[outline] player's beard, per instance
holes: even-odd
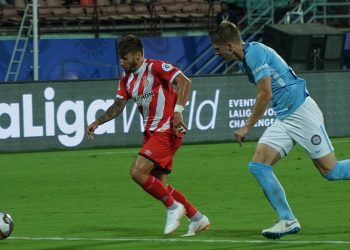
[[[129,67],[125,67],[124,70],[126,74],[132,73],[137,70],[137,63],[135,59],[130,63],[130,66]]]

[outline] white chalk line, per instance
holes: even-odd
[[[323,241],[317,240],[290,241],[278,240],[244,240],[222,239],[172,239],[150,238],[87,238],[73,237],[69,238],[63,237],[10,237],[9,240],[17,240],[40,241],[93,241],[116,242],[166,242],[170,243],[174,242],[206,243],[224,243],[235,244],[239,243],[258,244],[268,243],[277,244],[350,244],[350,241],[345,241],[333,240],[335,241],[327,240]]]
[[[87,155],[102,155],[125,154],[129,154],[134,153],[135,155],[138,151],[138,149],[123,150],[123,151],[116,148],[116,150],[114,151],[109,151],[99,152],[96,150],[98,152],[89,153],[88,152]],[[198,150],[197,145],[184,145],[178,150],[183,151],[189,151]],[[70,153],[65,153],[61,155],[67,156],[72,155],[70,156],[75,156],[83,154],[85,154],[87,153],[86,152],[76,153],[78,152],[74,152]],[[350,143],[350,140],[338,140],[336,141],[332,141],[332,144]],[[205,149],[212,148],[214,144],[208,144],[206,145],[202,144],[198,144],[199,147]],[[244,145],[243,143],[243,148],[251,148],[256,147],[256,143],[253,145]],[[234,140],[232,143],[236,143]],[[217,143],[220,144],[222,143]]]

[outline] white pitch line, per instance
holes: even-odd
[[[139,150],[140,149],[127,149],[121,150],[117,148],[116,147],[115,151],[92,152],[88,153],[81,151],[71,151],[67,153],[61,153],[61,156],[79,156],[83,154],[90,155],[109,155],[128,154],[137,154]],[[183,151],[188,151],[197,150],[199,149],[195,147],[191,147],[195,145],[184,145],[178,150]],[[350,140],[341,140],[337,141],[333,141],[332,144],[350,143]],[[203,144],[197,144],[202,148],[207,149],[211,149],[213,144],[204,145],[203,147]],[[243,143],[243,148],[249,148],[256,147],[256,144],[252,145],[244,145]],[[234,141],[232,141],[232,143],[237,143]]]
[[[81,238],[75,237],[71,238],[57,237],[10,237],[9,240],[19,240],[42,241],[94,241],[117,242],[124,242],[128,241],[135,242],[176,242],[207,243],[241,243],[260,244],[264,243],[281,244],[350,244],[350,241],[321,241],[317,240],[305,241],[294,241],[272,240],[235,240],[225,239],[221,240],[209,239],[205,240],[195,239],[172,239],[150,238]]]

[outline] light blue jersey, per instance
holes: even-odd
[[[276,113],[277,117],[282,120],[289,116],[292,113],[304,102],[306,97],[309,95],[306,88],[306,81],[303,79],[298,77],[282,58],[271,48],[261,43],[255,42],[251,42],[244,45],[244,50],[245,56],[240,65],[243,70],[248,76],[250,82],[256,85],[264,77],[271,76],[272,100],[272,107]]]

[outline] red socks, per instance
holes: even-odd
[[[168,193],[177,201],[183,204],[186,210],[187,215],[190,219],[191,218],[196,214],[198,210],[193,206],[192,205],[181,192],[177,190],[173,187],[170,185],[168,185],[167,188]]]
[[[175,189],[170,185],[168,185],[166,189],[161,181],[150,174],[145,184],[143,185],[143,189],[155,198],[163,202],[163,204],[167,207],[171,207],[169,206],[173,205],[175,200],[183,204],[186,210],[187,216],[190,218],[194,216],[197,212],[198,211],[186,198],[181,192]]]
[[[155,198],[163,202],[163,203],[166,207],[170,207],[174,203],[174,199],[169,193],[160,180],[158,179],[153,176],[149,175],[147,180],[145,184],[143,185],[143,189]]]

